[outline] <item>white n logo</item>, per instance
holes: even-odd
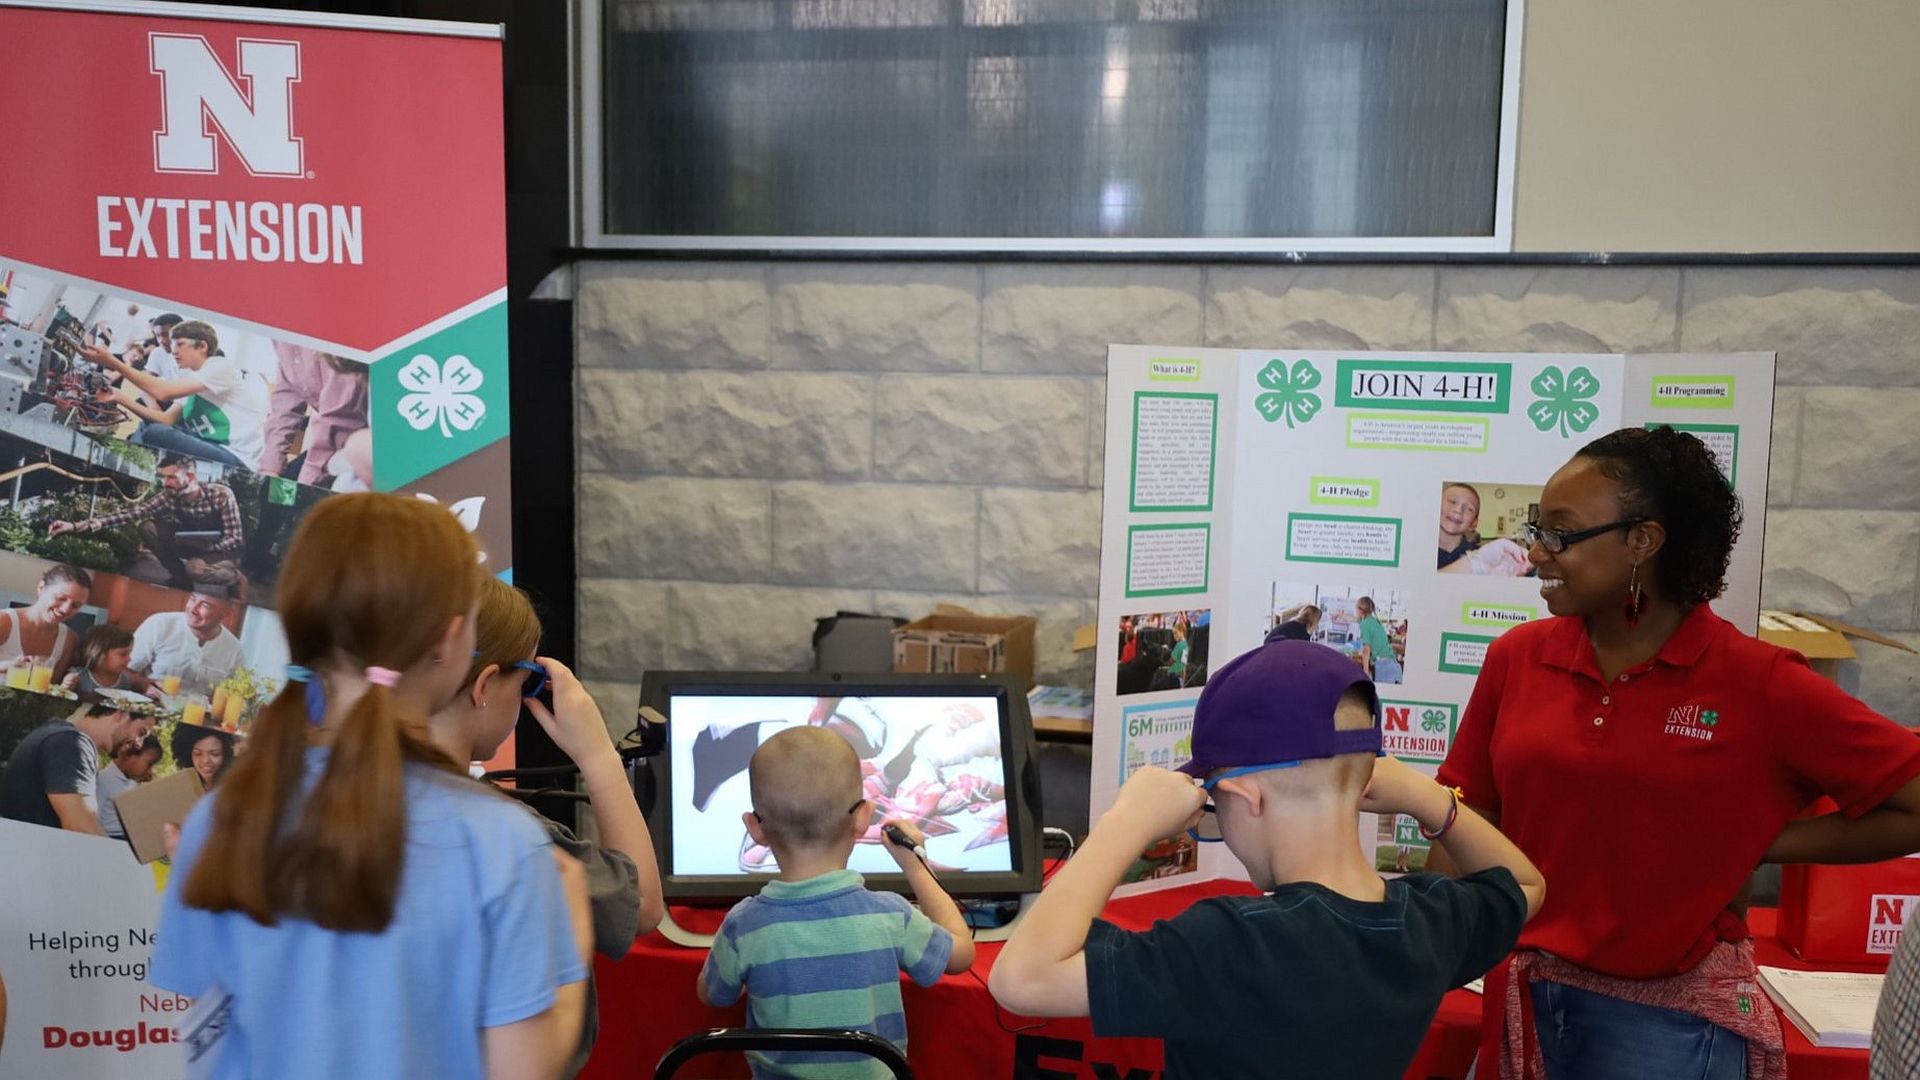
[[[245,39],[238,40],[239,71],[245,91],[213,51],[205,37],[197,35],[150,33],[150,71],[162,77],[164,125],[155,135],[155,169],[161,172],[210,174],[219,172],[212,129],[217,128],[252,176],[304,176],[303,141],[293,135],[292,123],[292,85],[300,79],[300,48],[298,42]]]

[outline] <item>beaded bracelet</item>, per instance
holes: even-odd
[[[1450,808],[1445,820],[1437,830],[1429,832],[1424,825],[1416,824],[1417,829],[1422,837],[1429,842],[1436,841],[1443,837],[1454,825],[1457,821],[1460,805],[1461,795],[1458,787],[1447,788],[1450,798]]]

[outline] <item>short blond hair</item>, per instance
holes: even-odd
[[[838,735],[818,727],[794,727],[778,733],[757,748],[749,764],[749,783],[754,812],[769,838],[781,844],[812,848],[825,846],[848,834],[848,811],[862,800],[863,787],[859,760],[851,745]]]
[[[1374,755],[1355,752],[1324,759],[1305,761],[1294,767],[1251,774],[1247,779],[1256,781],[1269,796],[1292,801],[1311,802],[1333,797],[1356,800],[1372,778]],[[1337,702],[1332,719],[1337,731],[1365,730],[1374,724],[1373,695],[1362,685],[1355,685],[1347,690]]]

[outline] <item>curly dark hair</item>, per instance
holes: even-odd
[[[1667,540],[1654,565],[1655,586],[1662,597],[1687,606],[1711,600],[1724,593],[1731,550],[1741,531],[1743,516],[1741,502],[1706,445],[1696,435],[1663,426],[1652,428],[1623,428],[1584,446],[1575,457],[1591,459],[1603,475],[1619,483],[1621,514],[1659,522],[1666,530]]]

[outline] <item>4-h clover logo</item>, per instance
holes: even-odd
[[[1598,407],[1590,401],[1600,388],[1600,381],[1584,366],[1576,367],[1569,373],[1564,373],[1556,366],[1547,366],[1532,380],[1531,388],[1540,397],[1528,407],[1527,414],[1539,431],[1548,432],[1557,425],[1563,438],[1588,429],[1599,417]]]
[[[1289,428],[1295,427],[1295,422],[1307,423],[1318,413],[1321,403],[1318,396],[1310,392],[1321,380],[1321,374],[1305,359],[1295,360],[1290,373],[1283,360],[1272,359],[1257,376],[1257,381],[1264,391],[1256,397],[1254,405],[1266,421],[1275,422],[1284,417]]]
[[[463,355],[449,356],[443,366],[425,353],[416,355],[399,371],[398,380],[402,388],[409,391],[398,403],[398,413],[414,430],[425,431],[437,423],[442,437],[453,438],[449,425],[463,432],[472,431],[486,416],[486,404],[476,393],[484,382],[484,373]]]
[[[1421,728],[1423,732],[1436,733],[1443,733],[1447,728],[1447,715],[1442,709],[1428,708],[1422,714]]]
[[[1701,724],[1708,727],[1713,727],[1717,725],[1719,718],[1719,714],[1714,710],[1707,710],[1702,712],[1700,719]]]

